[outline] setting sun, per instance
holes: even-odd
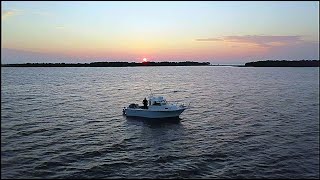
[[[147,58],[143,58],[143,62],[147,62]]]

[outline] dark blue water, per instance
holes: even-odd
[[[134,67],[112,68],[15,68],[8,67],[2,68],[1,81],[1,178],[319,178],[319,68],[257,68],[235,67]],[[162,122],[150,122],[144,119],[134,118],[128,119],[122,115],[122,108],[131,103],[142,103],[143,98],[149,94],[149,87],[155,94],[165,96],[168,101],[191,103],[191,108],[182,113],[179,120]]]

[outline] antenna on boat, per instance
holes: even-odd
[[[153,96],[152,90],[151,89],[147,89],[150,90],[150,95]]]

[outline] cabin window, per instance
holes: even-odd
[[[157,102],[154,102],[153,105],[157,105],[160,106],[161,104]]]

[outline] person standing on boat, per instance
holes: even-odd
[[[145,97],[143,101],[144,109],[148,109],[147,104],[148,106],[148,101]]]

